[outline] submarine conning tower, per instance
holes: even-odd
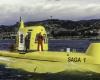
[[[100,43],[91,43],[86,52],[87,55],[93,57],[95,65],[96,64],[100,64]]]
[[[21,51],[19,50],[23,50],[24,52],[25,48],[25,38],[27,34],[29,34],[28,38],[29,36],[28,44],[29,42],[28,47],[29,51],[37,51],[38,42],[37,41],[37,36],[40,32],[41,34],[42,35],[44,39],[43,44],[43,49],[44,51],[48,51],[48,42],[47,33],[45,27],[42,25],[38,25],[26,26],[25,27],[24,22],[20,17],[20,24],[18,32],[16,38],[16,50]]]

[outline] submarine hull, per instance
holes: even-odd
[[[100,65],[96,65],[93,61],[94,61],[92,57],[85,55],[87,54],[79,53],[75,53],[69,52],[71,53],[63,52],[51,52],[47,51],[41,52],[31,52],[24,54],[20,54],[17,52],[4,51],[0,51],[0,64],[2,64],[7,65],[5,66],[10,68],[17,69],[21,69],[28,72],[43,73],[53,73],[66,72],[64,73],[69,72],[77,71],[80,72],[91,72],[100,73]]]

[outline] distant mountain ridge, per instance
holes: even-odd
[[[99,34],[98,35],[98,31],[100,28],[100,19],[83,20],[78,21],[66,20],[52,19],[47,19],[49,20],[37,21],[33,21],[25,22],[25,26],[41,25],[43,25],[45,27],[47,31],[49,36],[51,36],[55,38],[56,37],[63,37],[67,36],[65,37],[72,36],[79,36],[84,37],[91,36],[89,37],[94,36],[98,36]],[[1,25],[0,27],[0,31],[2,32],[6,32],[4,31],[9,32],[17,31],[19,26],[19,25],[18,21],[16,24],[9,26]]]

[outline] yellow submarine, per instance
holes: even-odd
[[[6,66],[6,68],[21,69],[28,72],[43,73],[54,73],[65,72],[63,73],[72,72],[89,72],[100,73],[100,43],[91,43],[89,47],[88,48],[85,53],[73,52],[60,52],[54,51],[56,52],[50,51],[48,51],[48,43],[47,34],[45,28],[42,26],[34,26],[26,27],[25,28],[24,23],[21,19],[20,23],[20,27],[16,38],[16,42],[15,46],[16,50],[14,51],[0,51],[0,64],[2,64]],[[43,36],[45,33],[45,38],[46,42],[43,43],[43,47],[44,51],[37,51],[37,43],[35,41],[36,35],[40,32],[41,32]],[[24,48],[25,47],[21,45],[24,45],[24,39],[27,33],[31,34],[30,35],[30,41],[29,52],[24,54],[20,54],[20,50],[23,50]],[[23,34],[22,38],[21,38],[20,34]]]

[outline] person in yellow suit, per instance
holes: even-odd
[[[43,41],[44,41],[44,37],[42,36],[41,32],[37,35],[37,43],[38,43],[37,50],[40,51],[40,49],[41,49],[41,51],[43,51]],[[41,47],[41,48],[40,47]]]

